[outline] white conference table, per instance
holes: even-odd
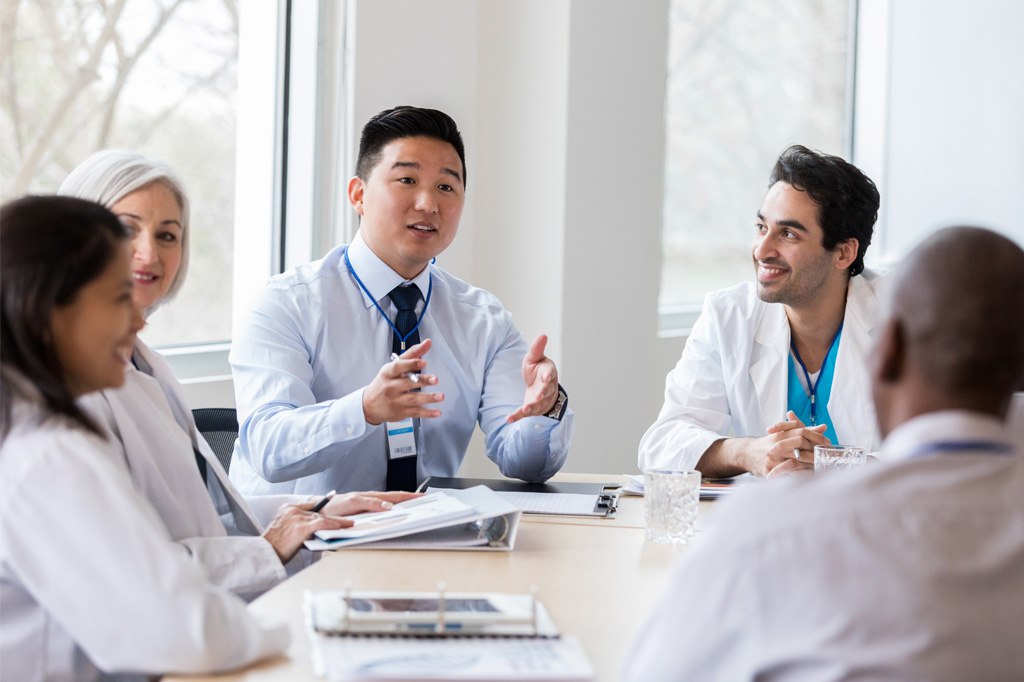
[[[597,681],[616,681],[636,632],[664,589],[671,565],[687,547],[657,545],[644,541],[642,497],[622,496],[616,518],[608,519],[524,515],[513,552],[381,550],[344,550],[327,553],[317,562],[261,596],[249,606],[254,612],[286,622],[292,631],[292,642],[286,654],[233,673],[212,676],[168,677],[164,680],[235,680],[249,682],[297,682],[318,680],[311,668],[309,641],[303,618],[302,603],[304,590],[341,590],[349,580],[353,590],[403,590],[434,591],[442,580],[449,591],[481,591],[527,593],[534,586],[561,632],[578,638],[592,663]],[[554,481],[618,482],[622,477],[587,474],[561,474]],[[712,503],[702,502],[698,517],[698,533],[704,525]]]

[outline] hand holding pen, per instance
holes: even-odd
[[[414,383],[419,383],[419,372],[406,372],[404,376],[410,380]],[[390,362],[396,362],[400,360],[400,356],[396,353],[392,353],[390,357]]]
[[[322,511],[326,505],[329,503],[336,493],[337,491],[333,490],[328,493],[318,502],[309,510],[313,513],[318,513]]]
[[[317,530],[334,530],[351,527],[354,522],[347,516],[358,513],[386,511],[397,503],[420,495],[403,492],[359,492],[336,494],[332,491],[315,503],[287,504],[281,506],[270,521],[261,536],[271,545],[282,563],[287,563]]]
[[[428,364],[424,357],[431,347],[432,342],[428,339],[411,347],[399,356],[392,355],[392,359],[382,367],[374,379],[363,391],[363,411],[368,424],[373,425],[412,418],[432,418],[440,416],[441,412],[431,407],[433,403],[444,401],[444,393],[430,392],[421,389],[438,383],[437,376],[420,373]]]
[[[421,493],[414,493],[398,491],[384,492],[354,492],[341,494],[331,491],[318,501],[309,511],[313,513],[322,513],[328,516],[342,517],[358,513],[387,511],[399,502],[420,497]]]

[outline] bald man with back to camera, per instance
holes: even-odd
[[[1008,239],[979,228],[952,228],[938,232],[914,252],[898,271],[872,357],[872,390],[887,462],[826,476],[798,477],[746,490],[717,511],[717,530],[674,571],[668,592],[638,636],[623,678],[630,680],[751,679],[794,680],[1024,680],[1024,457],[1006,422],[1012,394],[1024,377],[1024,308],[1018,298],[1024,287],[1024,251]]]

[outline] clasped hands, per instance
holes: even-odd
[[[399,421],[409,418],[435,418],[442,414],[434,406],[444,400],[444,392],[429,392],[418,390],[424,387],[438,385],[438,379],[435,375],[419,374],[413,380],[412,376],[428,367],[424,357],[431,348],[431,340],[427,339],[407,349],[397,360],[384,365],[363,392],[363,410],[367,423],[375,425],[390,421]],[[522,406],[507,417],[507,422],[512,423],[525,417],[545,414],[553,408],[558,396],[558,374],[554,362],[544,354],[548,338],[541,334],[531,345],[522,363],[522,373],[526,388]]]
[[[757,476],[772,476],[814,468],[814,446],[831,444],[824,433],[828,427],[824,424],[808,427],[798,419],[794,412],[788,411],[786,421],[778,422],[767,429],[767,435],[755,440],[752,461],[748,469]]]

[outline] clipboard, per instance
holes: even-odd
[[[613,517],[617,511],[619,483],[597,483],[563,482],[531,483],[506,479],[488,479],[453,477],[429,477],[419,488],[429,490],[437,489],[456,490],[477,486],[485,486],[526,514],[598,517]]]

